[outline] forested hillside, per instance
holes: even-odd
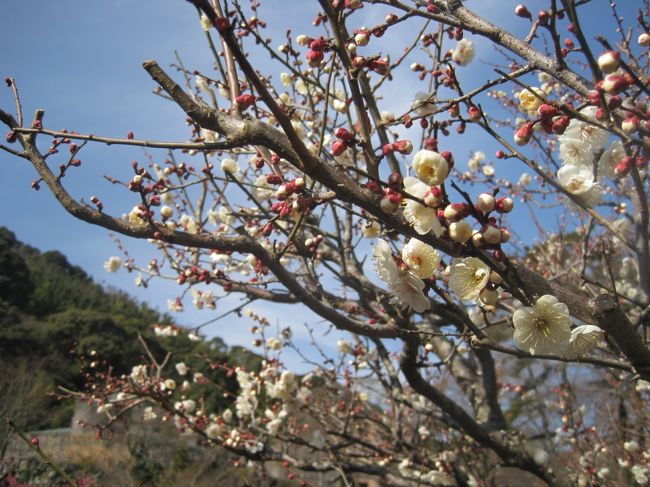
[[[210,363],[244,363],[253,367],[259,358],[238,347],[229,349],[220,338],[192,342],[185,334],[175,337],[154,336],[153,323],[169,323],[170,318],[120,292],[107,290],[93,281],[84,270],[71,264],[64,255],[56,251],[41,252],[18,241],[10,230],[0,227],[0,371],[0,417],[11,417],[22,429],[31,430],[69,426],[72,413],[73,401],[56,399],[56,393],[59,386],[80,391],[84,386],[84,370],[79,359],[93,351],[98,360],[105,361],[114,367],[113,374],[128,373],[134,364],[142,363],[144,350],[137,338],[138,333],[142,334],[154,355],[161,358],[171,351],[174,361],[184,361],[196,371],[201,371],[222,387],[215,389],[213,395],[203,398],[214,412],[226,406],[229,400],[224,398],[223,389],[235,392],[236,380],[226,377],[224,370],[210,368]],[[5,425],[4,420],[0,426],[0,438],[6,437]]]

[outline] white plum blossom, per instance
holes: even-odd
[[[583,194],[591,190],[594,185],[594,179],[592,170],[585,166],[575,166],[570,164],[562,167],[558,170],[557,175],[559,182],[566,190],[572,194],[577,195]]]
[[[197,222],[190,216],[186,214],[182,214],[179,220],[179,224],[184,228],[187,233],[194,235],[198,233],[199,229]]]
[[[577,119],[572,119],[564,133],[559,138],[561,145],[564,144],[564,140],[569,139],[579,140],[585,143],[589,150],[595,152],[603,148],[609,138],[609,134],[607,131],[589,123],[581,121]],[[596,118],[596,112],[597,108],[594,106],[589,106],[580,110],[580,114],[588,120],[594,122],[598,122]]]
[[[339,352],[343,354],[351,354],[353,351],[353,347],[348,341],[341,339],[337,341],[336,345]]]
[[[402,305],[410,307],[417,312],[422,312],[430,308],[430,302],[427,296],[423,292],[425,285],[423,281],[409,270],[403,269],[398,266],[393,258],[391,250],[389,246],[384,240],[380,240],[375,246],[373,250],[375,269],[381,280],[387,284],[391,292],[394,296],[391,300],[392,303],[398,303]]]
[[[533,307],[528,307],[516,310],[513,315],[513,322],[515,329],[513,337],[518,346],[532,354],[558,353],[563,351],[568,344],[571,337],[570,325],[571,321],[567,305],[559,302],[557,298],[551,295],[542,295],[535,303]]]
[[[216,298],[212,291],[200,291],[196,289],[192,289],[193,304],[196,308],[200,310],[205,308],[213,310],[216,309]]]
[[[560,138],[560,152],[559,157],[565,164],[574,165],[590,165],[593,159],[593,155],[589,144],[582,140],[575,138]]]
[[[108,272],[114,273],[118,271],[122,264],[121,260],[119,257],[115,256],[111,256],[104,264],[104,269]]]
[[[616,140],[605,150],[598,161],[597,167],[598,177],[603,176],[611,178],[615,177],[614,169],[617,163],[627,156],[621,140]]]
[[[416,232],[423,235],[433,231],[436,236],[442,235],[442,227],[437,216],[437,210],[422,204],[409,198],[404,198],[404,216],[408,222],[412,225]],[[415,197],[423,200],[428,192],[430,192],[431,188],[416,178],[407,176],[404,180],[404,187],[406,192]]]
[[[567,191],[575,196],[584,204],[589,207],[597,205],[602,199],[602,190],[594,181],[593,172],[589,167],[583,166],[565,165],[558,171],[557,176],[560,183]]]
[[[453,263],[450,270],[448,286],[461,300],[477,300],[484,287],[488,284],[491,272],[489,266],[479,259],[475,257],[469,257]]]
[[[439,254],[436,249],[412,237],[402,249],[402,259],[407,265],[410,271],[418,277],[424,279],[432,277],[439,264],[441,259]]]
[[[604,335],[604,331],[599,327],[592,325],[582,325],[575,328],[571,331],[571,336],[569,340],[573,354],[577,355],[581,355],[590,351],[597,346],[599,341],[601,341]]]
[[[237,161],[231,158],[227,158],[222,160],[221,164],[221,168],[224,173],[233,174],[237,174],[240,170],[239,163],[238,165]]]
[[[525,172],[521,174],[521,175],[518,182],[521,186],[527,186],[531,184],[533,180],[531,175]]]
[[[373,221],[367,223],[363,225],[362,230],[362,234],[364,238],[372,239],[376,238],[380,235],[381,231],[381,226],[379,222],[373,220]]]
[[[183,362],[179,362],[175,364],[175,368],[178,374],[182,376],[186,375],[188,371],[188,369],[187,365]]]
[[[216,423],[212,423],[207,426],[207,427],[205,431],[206,436],[211,440],[215,440],[219,438],[221,434],[222,429],[220,425]]]
[[[133,366],[130,374],[130,379],[136,384],[141,386],[145,384],[148,380],[147,367],[146,365],[137,365]]]
[[[195,83],[198,90],[202,92],[208,92],[210,89],[209,84],[206,78],[202,76],[198,75],[196,76],[195,77]]]
[[[142,226],[146,224],[145,219],[141,216],[143,216],[143,212],[138,206],[134,206],[129,213],[127,218],[130,223],[135,225]]]
[[[421,92],[417,92],[414,100],[411,105],[411,109],[421,116],[426,116],[431,114],[435,112],[436,107],[435,102],[435,95]]]
[[[473,59],[475,54],[475,50],[473,42],[467,39],[461,39],[457,44],[455,48],[452,53],[452,60],[461,66],[465,66],[469,64]]]
[[[439,185],[445,180],[449,173],[449,166],[446,159],[436,152],[430,150],[422,149],[414,156],[412,167],[416,175],[421,181],[430,186]]]

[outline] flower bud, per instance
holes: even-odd
[[[347,148],[347,144],[342,140],[337,140],[332,144],[331,153],[332,155],[336,157],[341,155]]]
[[[628,83],[625,77],[621,75],[610,74],[603,80],[601,86],[602,90],[609,94],[617,94],[623,91],[628,87]]]
[[[307,46],[310,42],[310,38],[307,36],[303,34],[304,35],[298,35],[296,39],[297,44],[304,47],[305,46]]]
[[[615,174],[620,177],[627,175],[631,171],[634,161],[631,156],[627,156],[616,164],[614,170]]]
[[[170,218],[173,214],[173,209],[170,207],[165,205],[160,208],[160,213],[163,218],[166,219]]]
[[[607,74],[612,73],[618,69],[620,61],[620,52],[610,50],[605,52],[600,55],[597,62],[600,69],[603,73]]]
[[[532,15],[531,14],[525,6],[521,4],[520,4],[516,6],[515,10],[515,14],[520,17],[523,18],[532,19]]]
[[[472,238],[473,230],[470,224],[465,220],[460,220],[460,221],[451,223],[449,226],[449,236],[453,241],[461,243],[465,243]]]
[[[449,221],[458,221],[464,218],[469,215],[470,211],[469,206],[465,203],[450,203],[444,210],[444,217]]]
[[[493,225],[488,224],[482,229],[481,234],[484,240],[489,244],[495,245],[501,243],[501,233],[500,229]]]
[[[240,109],[245,109],[253,105],[255,101],[255,96],[250,94],[243,94],[238,96],[235,100],[237,105]]]
[[[559,135],[563,134],[566,129],[570,123],[570,118],[567,116],[560,116],[553,121],[552,128],[553,133]]]
[[[479,299],[482,304],[488,306],[493,306],[497,302],[498,298],[498,293],[496,290],[485,288],[479,293]]]
[[[638,129],[639,123],[640,121],[638,117],[634,116],[631,116],[627,118],[621,123],[621,128],[625,133],[629,134],[634,132]]]
[[[386,213],[394,213],[397,209],[399,206],[399,202],[395,202],[395,199],[390,197],[393,195],[389,196],[385,196],[381,199],[380,204],[381,209]]]
[[[394,147],[400,154],[407,155],[411,153],[413,149],[413,144],[408,140],[403,140],[399,141],[396,141],[393,145]]]
[[[511,236],[509,231],[507,229],[503,228],[500,229],[501,235],[501,243],[505,243],[509,241]]]
[[[552,105],[546,104],[541,104],[538,109],[537,111],[539,116],[543,118],[549,118],[554,116],[558,114],[559,111],[558,108]]]
[[[650,45],[650,34],[646,33],[641,33],[643,34],[640,34],[637,41],[639,45],[643,46],[645,47]]]
[[[526,145],[530,140],[532,136],[533,130],[533,122],[527,122],[518,129],[516,131],[514,135],[514,140],[517,145],[522,146]]]
[[[436,208],[440,204],[442,197],[442,191],[438,186],[433,186],[430,191],[426,192],[423,199],[425,205]]]
[[[479,108],[473,105],[469,107],[468,112],[468,117],[470,121],[475,122],[476,122],[480,121],[481,117],[481,112]]]
[[[318,67],[322,61],[324,57],[323,51],[310,50],[307,54],[307,60],[308,64],[312,67]]]
[[[393,14],[394,13],[390,13],[385,16],[385,23],[390,24],[391,24],[397,21],[398,19],[397,15]]]
[[[511,198],[507,197],[502,197],[497,200],[495,206],[496,210],[500,213],[508,213],[512,210],[514,206],[514,202]]]
[[[496,201],[495,197],[491,194],[487,193],[482,193],[477,197],[476,207],[486,214],[494,210]]]
[[[548,22],[549,16],[548,12],[544,10],[540,10],[538,14],[538,20],[541,25],[546,25]]]
[[[360,32],[355,35],[354,40],[356,45],[361,46],[365,46],[368,44],[370,35],[366,32]]]
[[[503,282],[503,278],[497,273],[493,271],[490,274],[489,280],[492,284],[499,285]]]

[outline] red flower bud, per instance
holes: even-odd
[[[558,114],[559,111],[558,108],[552,105],[547,104],[543,104],[539,106],[538,111],[538,115],[543,118],[549,118],[554,116]]]
[[[515,14],[520,17],[523,18],[532,19],[532,15],[531,14],[525,6],[521,4],[519,4],[515,9]]]
[[[343,127],[336,128],[335,135],[337,138],[347,142],[353,141],[354,137],[354,135],[350,133],[347,129]]]
[[[318,67],[323,59],[324,55],[322,51],[309,50],[307,54],[307,58],[308,64],[312,67]]]
[[[395,149],[394,144],[390,143],[386,144],[385,143],[382,147],[382,154],[386,156],[387,155],[394,153]]]
[[[560,116],[553,122],[552,129],[553,133],[560,135],[564,133],[570,122],[570,118],[567,116]]]
[[[274,174],[271,174],[267,175],[266,180],[268,184],[272,184],[274,185],[281,184],[283,180],[281,175]]]
[[[235,100],[237,104],[240,109],[245,109],[253,105],[255,101],[255,96],[250,94],[243,94],[238,96]]]
[[[346,143],[342,140],[337,140],[332,144],[331,153],[335,157],[340,155],[345,151],[347,147]]]

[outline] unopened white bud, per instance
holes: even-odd
[[[472,236],[473,230],[470,224],[465,220],[460,220],[460,221],[449,224],[449,234],[450,238],[456,242],[462,243],[466,243]]]
[[[487,224],[481,234],[484,240],[488,243],[493,245],[497,244],[501,242],[501,233],[500,229],[492,225]]]
[[[476,206],[477,208],[486,213],[490,212],[494,210],[496,201],[493,195],[488,193],[483,193],[478,196]]]
[[[170,207],[165,205],[161,207],[160,212],[161,216],[166,219],[170,218],[173,214],[173,209]]]

